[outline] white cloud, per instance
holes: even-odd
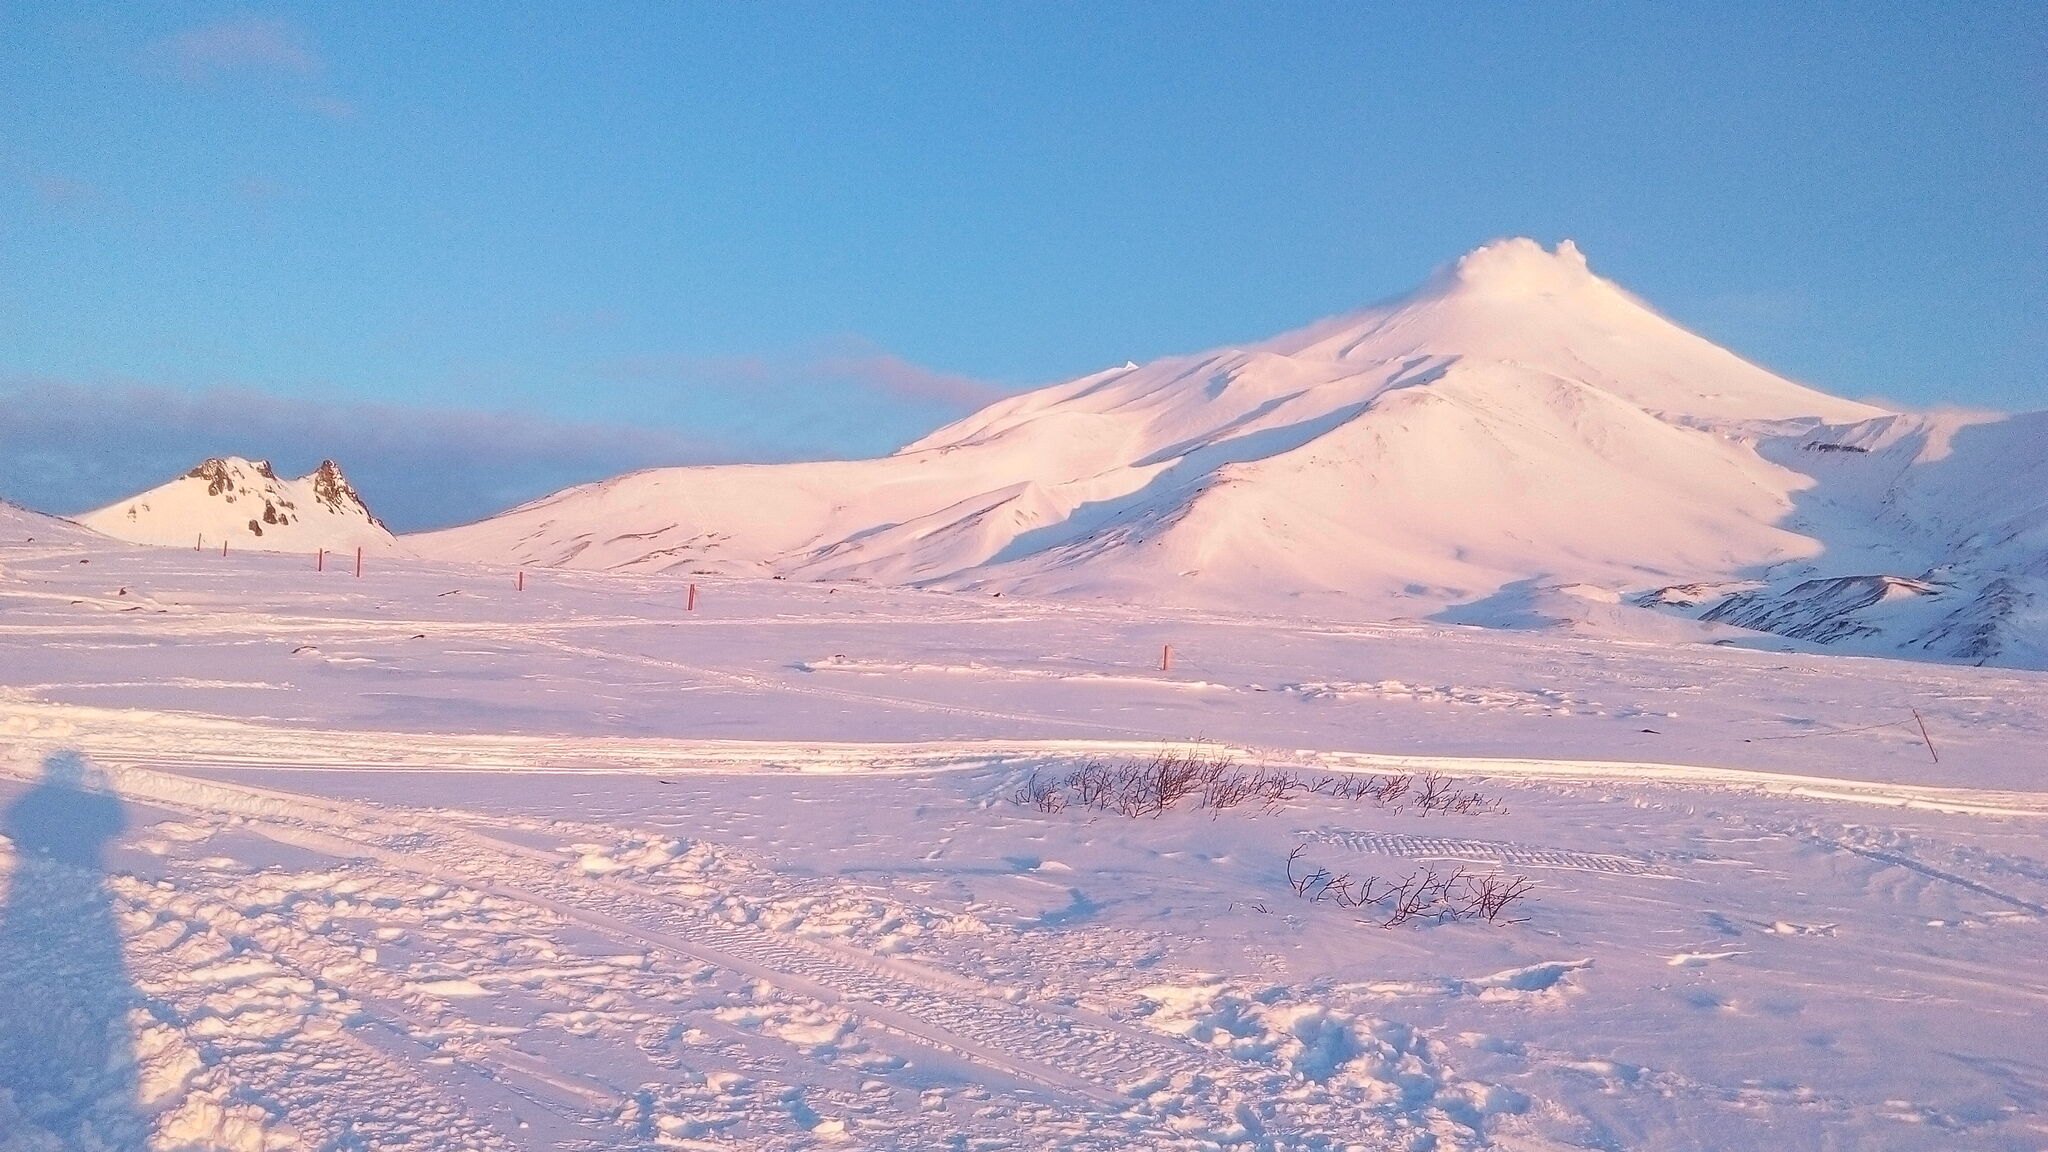
[[[201,82],[236,73],[263,73],[313,76],[325,70],[325,60],[311,47],[303,33],[289,21],[277,17],[243,16],[210,23],[172,35],[158,43],[157,48],[186,80]]]

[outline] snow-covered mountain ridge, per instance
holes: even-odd
[[[574,488],[473,525],[407,538],[419,551],[446,559],[623,570],[785,575],[1349,617],[1435,614],[1481,623],[1525,620],[1532,595],[1562,604],[1567,623],[1624,627],[1635,606],[1543,591],[1572,585],[1636,599],[1672,585],[1741,582],[1699,608],[1710,612],[1732,593],[1802,605],[1813,578],[1902,576],[1936,587],[1924,600],[1944,615],[1905,630],[1842,628],[1840,639],[1955,658],[2033,659],[2041,649],[2042,503],[2016,507],[2002,477],[2048,466],[2036,416],[2006,420],[1906,415],[1827,395],[1778,377],[1675,325],[1590,270],[1576,247],[1510,239],[1473,251],[1412,295],[1258,343],[1107,371],[1003,400],[880,460],[659,469]]]
[[[91,539],[93,534],[70,520],[25,508],[0,498],[0,540],[9,543],[32,543],[38,540],[46,542]]]
[[[393,536],[370,510],[333,460],[323,461],[315,471],[298,479],[279,478],[268,462],[226,457],[208,459],[182,476],[130,498],[78,517],[79,522],[105,535],[135,543],[184,546],[221,544],[262,551],[300,552],[362,548],[383,553],[397,547]]]

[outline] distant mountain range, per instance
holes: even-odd
[[[1576,247],[1515,239],[1478,248],[1411,295],[1255,344],[1117,368],[1004,400],[880,460],[656,469],[567,490],[472,525],[391,540],[332,467],[299,481],[279,481],[262,466],[229,459],[82,519],[110,536],[187,545],[197,532],[228,532],[253,547],[307,550],[365,541],[450,561],[886,583],[1342,618],[1419,617],[1494,626],[1550,626],[1664,639],[1725,639],[1763,631],[1849,650],[2048,667],[2048,415],[1907,415],[1831,396],[1778,377],[1678,327],[1590,270]]]

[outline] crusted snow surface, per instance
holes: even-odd
[[[695,609],[675,576],[493,570],[385,557],[359,577],[295,556],[134,548],[83,535],[0,546],[0,1149],[1189,1149],[2035,1148],[2044,1141],[2048,923],[2048,682],[2041,673],[1425,623],[1352,624],[840,584],[700,577]],[[1299,794],[1271,803],[1125,817],[1016,803],[1025,782],[1170,748],[1299,775],[1439,773],[1497,803],[1469,816]],[[1424,870],[1532,879],[1516,924],[1432,923],[1393,927],[1292,890],[1289,867],[1392,882]]]
[[[381,554],[398,548],[391,534],[373,514],[333,461],[323,461],[315,471],[295,480],[279,477],[268,462],[225,457],[208,459],[183,476],[135,496],[81,516],[82,523],[109,536],[135,543],[217,549],[223,546],[277,552],[347,551],[360,547]]]

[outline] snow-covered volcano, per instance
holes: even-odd
[[[1491,623],[1527,619],[1530,597],[1559,586],[1589,589],[1601,615],[1636,611],[1616,598],[1666,587],[1814,573],[1918,576],[1936,563],[1935,532],[1878,515],[1887,485],[1913,485],[1935,458],[1924,453],[1887,475],[1835,476],[1867,428],[1923,444],[1963,441],[1916,418],[1833,397],[1780,378],[1674,325],[1590,270],[1576,247],[1514,239],[1476,249],[1412,295],[1259,343],[1111,370],[1007,399],[877,461],[655,469],[569,490],[476,524],[411,538],[421,550],[447,559],[655,571],[748,573],[1106,597],[1142,602],[1354,616],[1431,614]],[[1973,491],[1993,474],[1961,463],[1943,481]],[[1835,570],[1837,554],[1888,568]],[[1985,554],[1999,575],[2010,557],[1995,547]],[[1969,513],[1992,515],[1996,500],[1974,499]],[[1719,590],[1714,603],[1757,585]]]
[[[225,542],[233,547],[264,551],[293,552],[362,548],[383,553],[397,547],[393,536],[369,509],[333,461],[323,461],[315,471],[298,479],[279,478],[268,462],[228,457],[210,459],[170,482],[79,517],[80,522],[108,536],[142,544],[217,547]]]

